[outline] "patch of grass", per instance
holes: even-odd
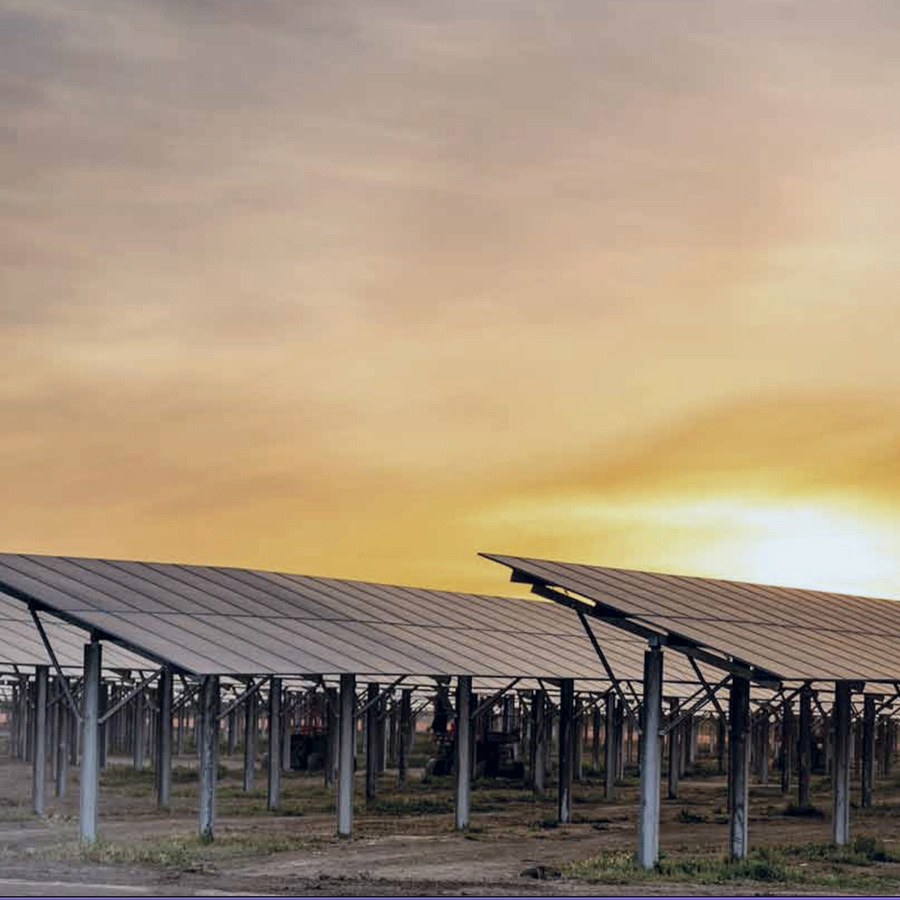
[[[785,847],[786,854],[803,858],[859,866],[869,866],[881,862],[900,862],[900,855],[887,849],[882,841],[871,835],[860,835],[850,844],[842,846],[831,844],[811,844]]]
[[[719,884],[735,880],[749,880],[771,882],[789,882],[802,879],[804,875],[801,869],[788,866],[782,853],[767,848],[759,848],[743,860],[723,860],[719,858],[699,858],[671,859],[663,856],[653,869],[645,870],[638,866],[635,854],[623,851],[603,853],[588,860],[572,863],[563,870],[570,877],[590,882],[611,883],[627,883],[631,881],[659,880],[688,881],[706,884]]]
[[[151,839],[130,842],[100,841],[93,844],[71,842],[46,848],[33,855],[43,858],[84,861],[108,864],[143,865],[158,868],[195,871],[218,861],[232,860],[239,857],[262,857],[281,852],[295,851],[322,844],[320,839],[279,834],[232,832],[223,832],[213,840],[205,840],[196,835],[177,838]]]
[[[556,816],[547,816],[532,823],[529,827],[534,830],[541,830],[554,829],[560,826]]]

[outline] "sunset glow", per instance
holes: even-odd
[[[0,0],[0,267],[1,550],[243,565],[493,592],[516,590],[477,550],[900,596],[900,366],[897,353],[900,205],[895,153],[900,145],[900,5],[890,2],[709,3],[685,0],[418,3],[296,2],[198,3],[181,0]]]

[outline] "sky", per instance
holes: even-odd
[[[328,0],[0,0],[0,549],[11,551],[238,565],[492,593],[515,593],[505,570],[476,556],[480,550],[900,597],[900,363],[897,352],[900,215],[900,7],[892,0],[546,0]]]

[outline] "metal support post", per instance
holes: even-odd
[[[457,679],[455,746],[455,827],[460,830],[468,827],[470,819],[471,745],[471,700],[472,676],[460,675]]]
[[[730,856],[734,859],[744,859],[748,852],[749,772],[749,743],[748,739],[749,719],[750,681],[735,674],[732,678],[729,697],[729,719],[730,723],[729,746],[729,763],[728,776],[730,788],[731,806],[729,821],[729,844]]]
[[[33,775],[33,808],[36,815],[43,816],[45,812],[46,790],[47,736],[47,706],[49,671],[49,667],[44,665],[35,666],[34,715],[35,730],[34,734]]]
[[[356,723],[356,675],[343,673],[340,677],[339,748],[337,815],[337,832],[339,837],[350,837],[352,832],[354,772],[354,750]]]
[[[861,807],[866,808],[872,807],[873,776],[875,759],[874,755],[875,745],[875,721],[876,717],[875,696],[867,694],[864,699],[861,764]]]
[[[136,695],[133,702],[133,764],[135,769],[142,770],[144,766],[144,751],[145,745],[144,722],[145,718],[144,699],[144,691],[139,691]]]
[[[329,687],[326,691],[325,711],[326,727],[326,749],[324,771],[324,782],[326,787],[334,787],[334,775],[337,767],[339,735],[338,714],[338,699],[334,690]],[[376,752],[376,764],[380,757]],[[376,751],[380,751],[376,744]],[[380,704],[375,705],[380,709]]]
[[[258,693],[255,691],[246,698],[244,710],[244,753],[243,786],[245,793],[253,789],[257,748],[258,720]]]
[[[810,806],[810,780],[812,756],[812,692],[809,685],[804,685],[799,695],[798,752],[798,763],[797,767],[798,781],[798,805],[803,808]]]
[[[377,719],[378,715],[380,684],[372,682],[367,685],[367,707],[365,712],[366,768],[365,796],[368,803],[374,801],[376,795],[378,768],[378,757],[377,744],[378,736]]]
[[[534,793],[539,794],[543,793],[545,782],[545,764],[546,698],[543,690],[535,690],[532,695],[531,716],[532,716],[531,751],[530,757],[532,784]]]
[[[93,843],[97,840],[97,821],[99,790],[99,702],[102,654],[102,644],[93,641],[84,646],[84,663],[82,705],[82,757],[81,761],[79,835],[81,841]]]
[[[158,685],[159,711],[159,720],[157,732],[156,771],[157,806],[163,808],[169,807],[171,792],[172,758],[172,729],[173,675],[170,667],[164,667],[161,672]]]
[[[573,752],[574,696],[574,680],[570,678],[560,679],[560,716],[558,740],[558,820],[561,825],[571,823]]]
[[[833,785],[833,809],[832,832],[833,842],[837,845],[847,844],[849,840],[850,782],[850,735],[851,695],[849,682],[839,680],[835,685],[835,696],[833,712],[834,726]]]
[[[638,863],[645,869],[651,869],[656,865],[659,855],[660,791],[661,761],[661,742],[659,737],[662,713],[663,667],[663,650],[654,642],[644,654],[643,692],[643,720],[641,749],[640,804],[638,815]]]
[[[781,787],[782,793],[789,794],[791,787],[792,765],[794,743],[793,712],[790,699],[782,702],[781,743]]]
[[[281,766],[280,762],[281,740],[280,730],[281,720],[282,680],[278,677],[271,677],[270,682],[268,718],[268,768],[267,806],[268,810],[275,810],[279,808],[281,803]]]
[[[575,709],[573,723],[573,753],[572,776],[573,780],[579,782],[583,780],[583,760],[584,738],[584,726],[585,716],[582,703],[579,699]]]
[[[770,733],[770,721],[767,714],[762,714],[759,719],[759,745],[758,776],[760,785],[768,785],[769,781],[769,755]]]
[[[407,785],[409,756],[411,747],[411,709],[412,691],[406,688],[401,691],[399,715],[398,777],[398,786],[403,787]]]
[[[219,732],[218,710],[219,700],[219,677],[207,675],[201,678],[199,702],[200,710],[199,811],[198,833],[201,841],[212,841],[214,836],[215,812],[215,791],[217,775],[218,742]]]
[[[57,725],[56,729],[58,746],[56,757],[56,766],[54,774],[55,780],[55,796],[63,800],[67,794],[67,780],[69,760],[69,744],[70,718],[73,714],[67,705],[61,702],[56,703],[55,714]]]
[[[290,749],[292,730],[292,705],[293,701],[289,691],[285,690],[282,705],[282,735],[281,766],[283,774],[290,771],[291,757]]]
[[[607,800],[615,799],[616,791],[617,756],[616,721],[616,697],[611,689],[606,696],[605,709],[605,734],[604,738],[605,760],[605,788],[604,795]]]

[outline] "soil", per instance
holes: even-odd
[[[359,775],[353,840],[337,840],[331,792],[323,787],[322,774],[289,773],[284,776],[284,812],[266,812],[263,775],[251,795],[242,794],[238,758],[229,759],[218,789],[216,841],[207,847],[196,842],[196,784],[193,758],[178,759],[171,809],[162,812],[154,807],[151,772],[133,773],[125,759],[112,759],[103,777],[100,811],[101,842],[93,858],[82,853],[77,842],[77,770],[71,770],[68,798],[56,799],[49,785],[47,815],[37,819],[30,810],[31,767],[7,758],[0,760],[0,894],[75,895],[122,894],[214,895],[218,894],[371,895],[532,895],[798,893],[797,883],[779,891],[779,885],[745,881],[711,885],[653,880],[601,885],[558,877],[561,867],[606,850],[632,851],[635,845],[637,788],[633,778],[619,789],[616,801],[604,801],[601,781],[588,778],[573,789],[574,824],[556,827],[554,790],[536,799],[521,784],[477,783],[474,791],[472,828],[464,834],[453,831],[451,784],[445,779],[423,785],[421,771],[412,771],[408,790],[396,789],[394,773],[387,772],[378,785],[382,814],[365,810]],[[721,776],[682,779],[679,800],[663,800],[661,850],[668,855],[723,856],[729,830],[724,818],[725,782]],[[751,789],[751,845],[827,844],[831,837],[828,819],[785,816],[788,800],[775,784]],[[873,835],[900,854],[900,789],[892,780],[878,785],[875,810],[853,810],[853,832]],[[812,802],[828,810],[827,780],[819,778]],[[878,868],[900,885],[900,863],[882,863]],[[834,888],[809,893],[835,894]]]

